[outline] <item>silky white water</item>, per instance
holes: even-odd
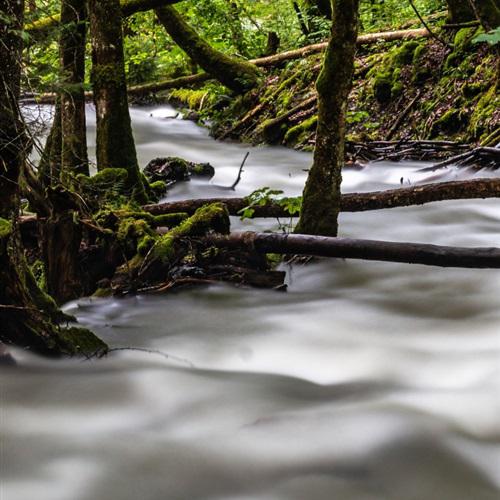
[[[158,500],[163,499],[288,500],[373,500],[483,500],[500,498],[500,271],[448,269],[376,262],[325,260],[310,265],[287,268],[288,293],[237,288],[227,285],[186,290],[164,296],[142,296],[124,299],[83,299],[65,307],[112,346],[131,346],[162,351],[170,357],[134,351],[120,351],[103,360],[48,361],[15,350],[18,366],[0,370],[1,475],[0,500]],[[139,158],[142,166],[154,157],[175,155],[196,161],[208,161],[217,169],[215,179],[178,184],[168,195],[168,199],[246,195],[258,187],[269,186],[293,195],[301,192],[312,155],[275,147],[258,148],[212,141],[205,130],[190,122],[164,118],[175,114],[171,107],[131,109]],[[341,215],[342,236],[469,246],[500,246],[500,202],[496,200],[465,200],[414,207]],[[414,172],[424,164],[373,163],[361,171],[345,171],[344,191],[367,191],[423,182],[426,175]],[[233,217],[233,228],[277,229],[276,220],[240,221]],[[251,153],[236,192],[218,188],[232,184],[246,150]],[[487,175],[449,169],[439,174],[442,180]]]

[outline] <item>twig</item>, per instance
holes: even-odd
[[[122,347],[120,348],[113,348],[106,351],[105,354],[106,355],[112,352],[123,351],[135,351],[142,352],[150,354],[156,354],[161,356],[165,358],[165,359],[177,361],[186,364],[194,369],[195,366],[190,360],[172,355],[156,349],[152,349],[135,347]]]
[[[250,152],[247,152],[240,166],[239,170],[238,175],[235,181],[230,188],[233,192],[241,180],[241,176],[243,169],[244,166],[249,156]]]
[[[431,30],[426,22],[423,18],[418,10],[415,5],[413,0],[408,0],[413,10],[419,19],[420,21],[430,34],[430,35],[440,43],[449,49],[451,49],[451,46],[445,41],[437,35]]]
[[[389,131],[387,136],[387,140],[390,140],[394,134],[398,129],[411,110],[412,108],[419,98],[421,94],[421,90],[418,90],[417,94],[403,111],[397,119]]]

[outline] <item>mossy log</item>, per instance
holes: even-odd
[[[488,247],[473,248],[442,246],[426,244],[405,243],[370,240],[290,234],[242,232],[224,236],[217,235],[207,237],[207,242],[212,245],[223,248],[254,250],[265,254],[272,253],[351,259],[417,264],[442,267],[475,268],[481,268],[500,269],[500,248]]]
[[[386,209],[416,205],[420,205],[433,202],[462,199],[483,199],[500,197],[500,179],[493,179],[486,178],[466,181],[454,181],[428,184],[383,191],[360,193],[350,193],[341,195],[340,209],[344,212],[359,212],[373,210]],[[144,210],[154,215],[165,214],[179,212],[192,213],[200,207],[209,203],[220,202],[225,204],[231,215],[238,215],[241,210],[247,206],[249,202],[246,198],[218,198],[216,199],[200,199],[188,200],[144,206]],[[267,205],[251,207],[255,210],[253,217],[291,217],[279,203],[271,203]]]
[[[186,22],[173,6],[162,6],[155,11],[159,20],[173,40],[186,52],[193,61],[225,86],[237,93],[243,93],[256,86],[259,81],[259,72],[256,66],[249,62],[235,59],[213,48],[190,26]]]

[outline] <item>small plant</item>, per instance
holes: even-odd
[[[249,219],[252,218],[255,213],[255,207],[262,207],[273,204],[280,206],[290,217],[288,221],[284,222],[278,217],[276,218],[280,229],[287,234],[293,230],[293,216],[297,215],[301,209],[302,201],[302,197],[282,197],[284,191],[272,189],[268,187],[263,187],[253,192],[246,198],[248,205],[239,211],[241,220]]]
[[[486,33],[481,34],[475,37],[472,41],[472,43],[478,43],[485,42],[492,46],[494,46],[500,43],[500,26]]]

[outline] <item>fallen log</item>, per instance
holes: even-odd
[[[323,42],[314,44],[298,49],[282,52],[275,55],[249,61],[260,67],[273,66],[289,60],[302,58],[317,53],[322,53],[326,48],[329,42]],[[424,29],[415,29],[395,31],[383,32],[366,34],[358,36],[357,43],[359,46],[372,44],[382,41],[386,42],[398,40],[405,40],[417,38],[426,38],[430,36],[429,30]]]
[[[480,167],[488,167],[494,169],[498,169],[500,166],[500,147],[480,147],[470,151],[450,158],[446,160],[433,165],[433,166],[420,169],[419,172],[432,172],[439,169],[445,168],[451,165],[463,166],[472,165],[476,165]]]
[[[138,12],[150,10],[165,5],[172,5],[180,2],[183,0],[120,0],[121,8],[123,17],[128,17]],[[60,24],[60,14],[54,14],[25,25],[24,30],[31,35],[35,35],[49,31]]]
[[[390,242],[373,240],[328,237],[294,234],[241,232],[228,235],[209,235],[204,239],[208,244],[221,248],[238,249],[266,253],[273,253],[295,255],[310,255],[320,257],[367,260],[426,265],[444,267],[473,268],[500,268],[500,248],[490,247],[480,247],[476,248],[441,246],[428,244]]]
[[[401,207],[448,200],[467,199],[483,199],[500,197],[500,179],[481,178],[467,181],[453,181],[415,186],[375,192],[343,194],[341,198],[341,211],[348,212],[356,212]],[[219,198],[215,199],[201,199],[187,200],[144,206],[144,210],[154,215],[182,212],[192,214],[200,207],[209,203],[220,202],[224,203],[231,215],[238,215],[241,210],[247,206],[249,202],[246,198]],[[275,202],[262,206],[251,207],[255,210],[253,217],[291,217],[282,206]]]

